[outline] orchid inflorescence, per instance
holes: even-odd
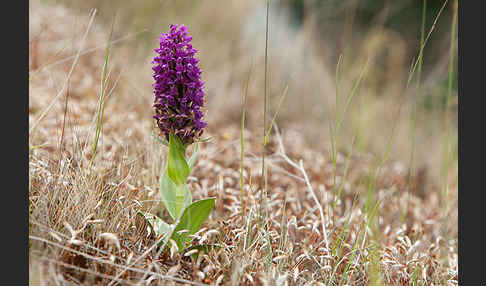
[[[197,65],[200,60],[193,56],[198,52],[190,43],[192,37],[187,35],[188,28],[185,26],[170,25],[170,34],[163,33],[159,39],[160,47],[155,49],[158,54],[151,63],[157,64],[152,68],[154,72],[153,77],[155,81],[153,85],[154,89],[155,99],[154,105],[155,111],[154,119],[156,119],[158,127],[168,140],[171,132],[178,136],[184,144],[190,144],[201,135],[206,124],[202,119],[204,115],[200,109],[204,104],[204,84],[201,80],[201,71]]]

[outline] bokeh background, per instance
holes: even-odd
[[[434,27],[423,53],[423,67],[419,88],[416,73],[408,89],[405,88],[411,66],[417,58],[420,42],[423,1],[341,0],[271,0],[270,12],[269,59],[270,114],[274,113],[280,97],[287,84],[289,90],[278,116],[277,123],[284,133],[287,127],[300,130],[300,134],[313,148],[324,152],[330,150],[329,118],[335,118],[335,76],[338,57],[342,55],[339,77],[339,108],[342,115],[342,106],[368,60],[367,70],[348,111],[344,115],[338,147],[341,152],[350,152],[355,137],[354,151],[381,156],[393,134],[394,139],[389,157],[410,166],[412,148],[414,147],[413,172],[423,172],[426,184],[439,184],[446,171],[457,177],[457,34],[451,35],[454,2],[450,0],[442,11],[443,1],[427,1],[425,28],[425,36]],[[207,121],[212,134],[225,125],[240,125],[242,95],[247,76],[251,68],[251,77],[248,98],[247,126],[256,130],[262,129],[265,22],[265,0],[236,1],[224,0],[201,1],[159,0],[96,1],[92,0],[76,1],[45,0],[30,2],[30,10],[40,5],[61,4],[81,15],[88,15],[93,8],[97,9],[96,23],[113,28],[112,39],[125,39],[113,45],[111,60],[113,65],[124,71],[119,88],[127,88],[136,100],[152,101],[151,84],[151,63],[159,34],[168,30],[169,23],[181,23],[188,25],[199,57],[207,92]],[[60,52],[70,56],[69,45],[74,49],[83,34],[73,32],[67,48]],[[444,170],[445,144],[450,144],[453,164]],[[74,18],[72,23],[65,23],[67,30],[86,26],[86,21]],[[449,75],[451,36],[454,46],[452,71]],[[100,39],[99,43],[87,43],[87,48],[105,44],[107,39]],[[415,103],[417,108],[415,130],[413,122]],[[103,61],[92,63],[101,69]],[[447,88],[452,74],[452,89]],[[103,55],[104,48],[94,52]],[[96,81],[100,75],[94,75]]]

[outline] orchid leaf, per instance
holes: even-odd
[[[173,219],[176,220],[181,212],[186,206],[190,205],[192,201],[192,197],[190,192],[186,184],[176,185],[171,179],[168,174],[168,168],[166,168],[163,175],[161,179],[160,190],[162,200],[166,208]]]
[[[194,202],[185,209],[178,223],[177,224],[171,237],[176,243],[180,251],[186,248],[191,240],[192,238],[188,236],[196,233],[209,216],[210,212],[214,206],[215,202],[215,198],[209,198]]]

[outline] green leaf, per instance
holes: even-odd
[[[177,225],[174,230],[173,234],[171,238],[175,241],[179,249],[179,250],[183,250],[192,239],[188,236],[196,233],[204,222],[209,216],[210,212],[214,206],[215,202],[215,198],[210,198],[197,201],[188,206],[184,211]]]
[[[185,147],[181,140],[176,136],[171,133],[169,139],[169,147],[168,162],[167,167],[169,176],[176,185],[180,185],[184,184],[190,172],[190,170],[185,158]]]
[[[158,236],[161,235],[166,235],[164,241],[169,239],[168,238],[172,229],[172,226],[168,224],[160,218],[155,215],[149,213],[145,213],[140,211],[136,213],[138,215],[145,219],[148,223],[153,232]]]
[[[198,144],[196,141],[195,145],[195,149],[193,153],[189,159],[188,162],[189,168],[191,171],[193,167],[197,158],[198,152]]]
[[[176,185],[171,179],[168,174],[168,168],[166,168],[163,175],[161,179],[160,187],[160,191],[163,203],[171,216],[175,221],[179,216],[179,215],[184,208],[192,203],[192,196],[186,184]]]

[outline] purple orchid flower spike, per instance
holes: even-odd
[[[171,24],[169,33],[162,33],[159,39],[160,47],[155,49],[157,55],[152,62],[154,64],[153,69],[153,77],[155,81],[153,85],[155,98],[154,103],[155,114],[153,117],[156,121],[159,129],[165,136],[168,142],[170,133],[177,135],[184,145],[189,145],[196,141],[202,134],[206,124],[203,120],[203,113],[201,110],[204,104],[204,84],[201,80],[201,71],[197,65],[200,60],[194,56],[198,51],[191,46],[192,36],[188,36],[188,28],[183,25],[177,25]]]

